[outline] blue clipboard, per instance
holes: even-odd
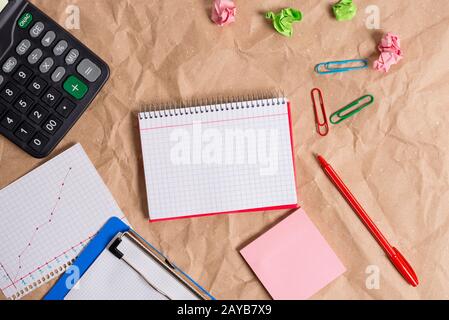
[[[79,272],[80,279],[92,265],[115,237],[120,233],[128,232],[132,229],[117,217],[113,217],[108,221],[94,238],[93,238],[73,264],[64,274],[47,294],[44,298],[44,300],[64,300],[71,288],[67,284],[70,279],[68,278],[72,276],[72,268],[77,268],[77,272]],[[199,290],[211,300],[216,300],[208,292],[181,270],[172,264],[170,264],[180,272],[194,284],[198,290]],[[141,238],[148,245],[162,256],[164,256],[147,242]]]

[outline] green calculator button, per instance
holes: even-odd
[[[64,82],[63,87],[65,91],[75,98],[75,99],[80,100],[85,96],[88,91],[88,86],[82,81],[75,76],[72,75]]]
[[[30,24],[33,20],[33,17],[31,13],[24,13],[20,18],[18,21],[18,26],[22,29],[26,29]]]

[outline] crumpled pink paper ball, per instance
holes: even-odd
[[[374,68],[379,71],[388,72],[392,65],[397,64],[403,57],[402,51],[400,47],[400,40],[398,36],[391,33],[387,33],[382,39],[380,44],[379,44],[378,48],[381,53],[379,59],[374,62]]]
[[[218,25],[222,26],[235,22],[236,8],[235,3],[231,0],[214,0],[214,5],[212,9],[212,13],[211,17],[212,21]]]

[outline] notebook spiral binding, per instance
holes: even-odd
[[[74,263],[75,259],[71,259],[73,260],[68,261],[58,268],[55,269],[46,275],[41,277],[42,278],[37,279],[26,287],[22,289],[17,291],[15,294],[10,297],[10,300],[17,300],[24,296],[29,292],[35,288],[39,287],[45,283],[46,283],[58,276],[62,274]]]
[[[165,103],[145,106],[139,114],[140,120],[146,120],[156,118],[171,117],[189,115],[204,113],[243,109],[279,105],[285,104],[288,100],[284,97],[273,97],[273,95],[263,94],[259,94],[255,95],[237,96],[229,98],[218,97],[214,98],[194,99],[187,102],[171,103]]]

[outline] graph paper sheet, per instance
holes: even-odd
[[[5,296],[14,299],[20,298],[51,279],[61,274],[79,254],[88,242],[111,216],[124,216],[84,151],[82,147],[78,144],[23,177],[0,191],[0,215],[2,223],[0,225],[0,286]]]
[[[139,113],[141,137],[149,209],[151,221],[221,213],[255,211],[296,207],[297,203],[289,104],[286,99],[263,100],[196,107],[182,109]]]
[[[166,300],[169,298],[173,300],[199,300],[196,296],[163,267],[127,238],[123,236],[121,244],[117,247],[125,256],[121,260],[116,257],[108,250],[104,250],[94,263],[65,298],[65,300]],[[132,265],[130,267],[123,259]],[[151,281],[151,285],[145,280]],[[153,288],[158,288],[159,292]],[[132,267],[138,271],[133,270]]]

